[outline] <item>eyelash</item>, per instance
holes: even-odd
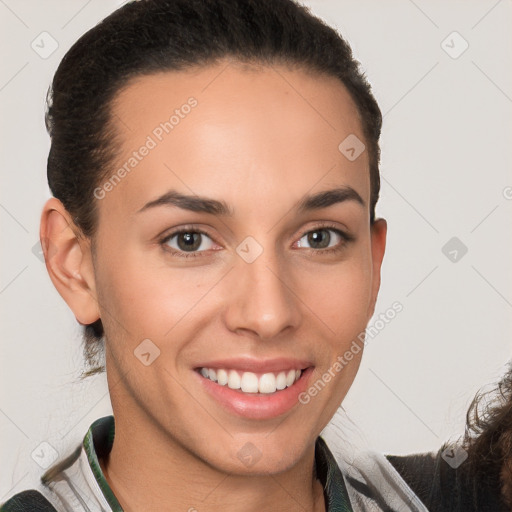
[[[184,251],[176,251],[168,247],[167,244],[171,239],[177,235],[184,233],[195,233],[204,235],[213,240],[208,233],[200,229],[191,227],[190,228],[184,227],[186,228],[181,228],[167,235],[159,241],[160,246],[168,253],[174,256],[186,258],[195,258],[205,256],[201,254],[208,251],[192,251],[188,252]],[[342,238],[343,242],[334,247],[321,249],[308,249],[311,251],[318,254],[319,253],[324,255],[338,252],[344,249],[345,245],[355,240],[355,237],[344,232],[332,225],[327,224],[323,225],[317,226],[302,233],[299,240],[304,236],[312,232],[323,230],[333,231]]]

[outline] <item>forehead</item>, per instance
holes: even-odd
[[[285,183],[288,197],[293,201],[317,184],[350,184],[367,202],[369,194],[368,158],[366,150],[354,162],[346,158],[338,146],[349,137],[356,137],[362,143],[364,139],[359,113],[347,90],[338,79],[280,66],[250,66],[230,61],[225,61],[208,67],[166,72],[138,77],[130,82],[117,94],[112,106],[112,118],[117,133],[118,153],[113,171],[126,169],[101,207],[138,209],[148,200],[170,188],[212,197],[220,196],[228,202],[236,203],[237,197],[243,197],[249,187],[263,198],[277,195]]]

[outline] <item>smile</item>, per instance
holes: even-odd
[[[199,369],[200,374],[205,378],[217,383],[219,386],[226,386],[233,390],[239,390],[244,393],[250,393],[271,394],[285,389],[293,385],[301,376],[302,370],[292,368],[284,371],[263,373],[259,374],[248,371],[242,372],[232,369],[217,368],[217,369],[203,367]]]

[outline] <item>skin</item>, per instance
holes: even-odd
[[[230,413],[204,391],[193,369],[202,361],[239,356],[257,358],[296,357],[312,362],[311,384],[322,376],[365,327],[373,313],[380,282],[380,269],[385,247],[386,223],[381,219],[369,225],[370,182],[367,151],[351,163],[337,148],[350,133],[364,141],[359,115],[346,89],[338,80],[280,66],[249,66],[226,60],[212,67],[140,77],[126,85],[116,98],[113,117],[120,145],[117,165],[122,165],[159,123],[193,96],[199,104],[112,190],[98,201],[99,222],[94,241],[81,238],[66,209],[54,197],[45,204],[41,224],[41,238],[49,241],[46,262],[51,279],[81,325],[102,319],[107,338],[106,369],[116,425],[115,441],[109,458],[100,462],[107,479],[125,510],[247,510],[296,510],[298,502],[306,510],[324,511],[322,487],[314,475],[315,440],[342,402],[357,372],[362,351],[306,405],[299,403],[277,419],[255,420]],[[194,212],[172,206],[161,206],[137,213],[144,205],[170,189],[224,201],[233,213],[230,217]],[[205,250],[187,258],[172,253],[177,241],[159,244],[160,238],[183,226],[207,231]],[[350,200],[302,213],[296,207],[304,196],[339,187],[352,187],[365,203]],[[307,243],[305,234],[326,225],[347,232],[354,240],[345,241],[329,231],[335,251],[326,252]],[[235,250],[248,235],[254,238],[264,251],[253,263],[246,263]],[[147,367],[134,354],[134,349],[148,337],[160,349],[160,355]],[[262,453],[259,461],[247,468],[236,454],[249,441]]]

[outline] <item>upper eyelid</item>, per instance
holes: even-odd
[[[199,233],[207,236],[214,241],[214,239],[207,231],[200,228],[190,227],[185,227],[183,228],[178,228],[169,232],[158,237],[161,242],[167,241],[177,235],[181,233]]]

